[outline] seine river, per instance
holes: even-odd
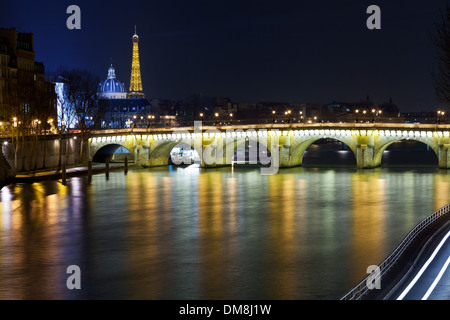
[[[339,299],[366,276],[367,267],[379,263],[393,251],[407,233],[421,220],[450,201],[450,171],[438,169],[432,151],[420,150],[413,151],[389,150],[383,157],[384,166],[371,170],[357,170],[352,162],[354,158],[350,151],[316,149],[312,146],[305,157],[303,167],[284,169],[275,175],[262,176],[257,168],[239,168],[201,169],[195,166],[154,168],[110,173],[108,180],[103,174],[93,176],[90,185],[85,177],[70,178],[66,187],[57,181],[7,186],[0,191],[0,299]],[[81,289],[69,290],[66,285],[69,265],[78,265],[81,271]]]

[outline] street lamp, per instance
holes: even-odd
[[[216,120],[216,124],[217,126],[218,122],[219,113],[216,112],[215,114]]]
[[[285,114],[287,118],[288,123],[290,123],[290,118],[291,110],[287,110],[286,112],[285,110]]]
[[[148,115],[147,118],[148,118],[148,122],[147,126],[149,129],[151,125],[150,124],[151,118],[152,120],[152,115]]]
[[[444,119],[445,113],[445,111],[438,110],[437,112],[438,116],[438,125],[441,121],[440,117],[442,117],[442,119]]]

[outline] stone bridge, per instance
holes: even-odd
[[[354,154],[358,168],[372,168],[380,166],[384,150],[395,142],[402,140],[416,140],[428,145],[435,153],[439,162],[439,168],[450,168],[450,125],[413,124],[349,123],[340,123],[252,125],[216,126],[203,127],[199,121],[192,127],[157,129],[125,129],[96,131],[89,141],[89,150],[90,158],[112,155],[116,149],[122,146],[132,153],[137,164],[143,167],[163,166],[168,165],[171,149],[181,143],[189,144],[200,155],[202,167],[211,167],[231,165],[233,156],[236,150],[243,147],[246,141],[253,141],[265,146],[271,152],[266,153],[266,164],[278,168],[301,166],[304,153],[311,144],[320,139],[329,138],[345,143]]]

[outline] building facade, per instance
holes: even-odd
[[[36,128],[37,122],[47,124],[51,120],[56,118],[56,96],[54,84],[45,80],[45,68],[43,63],[35,61],[35,56],[32,33],[20,33],[13,29],[0,29],[0,118],[2,125],[11,124],[17,125],[18,123],[22,124],[24,128],[30,129]]]

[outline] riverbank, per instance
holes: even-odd
[[[15,183],[26,183],[39,182],[49,180],[55,180],[62,179],[62,170],[57,168],[53,168],[55,169],[40,170],[28,172],[18,172],[14,177],[10,179],[10,182]],[[66,178],[78,176],[88,175],[89,171],[87,164],[83,165],[71,166],[66,169]],[[105,163],[93,163],[91,169],[92,174],[99,174],[106,173],[106,167]],[[108,171],[112,172],[113,171],[125,170],[125,163],[109,163]],[[128,169],[134,165],[132,164],[128,164]]]

